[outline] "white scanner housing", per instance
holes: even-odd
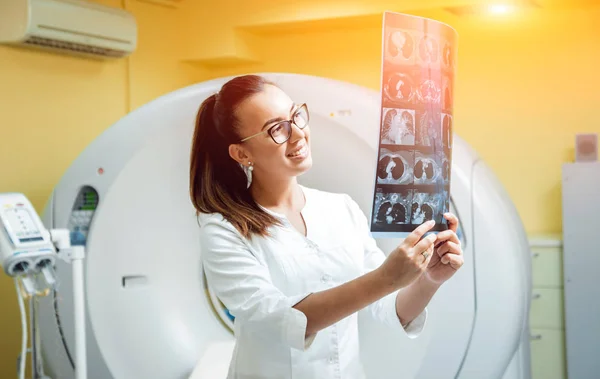
[[[85,280],[87,323],[88,378],[95,379],[225,378],[234,341],[227,312],[206,285],[200,260],[199,227],[188,193],[189,155],[196,113],[201,102],[219,89],[230,77],[191,85],[161,97],[128,114],[98,137],[72,164],[54,190],[43,218],[47,228],[70,228],[72,245],[86,245]],[[423,334],[414,340],[394,334],[360,315],[362,359],[369,379],[423,378],[450,379],[529,379],[529,365],[527,324],[531,283],[529,247],[522,223],[509,197],[488,166],[465,141],[455,135],[452,165],[451,208],[458,216],[465,257],[464,267],[438,291],[429,306],[429,318]],[[297,102],[305,102],[310,106],[313,168],[298,179],[304,185],[328,191],[349,193],[366,214],[370,214],[376,170],[380,104],[379,92],[347,83],[307,75],[266,73]],[[56,304],[49,298],[42,305],[41,332],[46,369],[51,378],[71,379],[74,373],[62,343],[57,317],[72,355],[72,305],[68,296],[58,294]],[[71,293],[71,271],[64,263],[56,263],[62,293]],[[377,242],[387,254],[401,240],[381,238]]]

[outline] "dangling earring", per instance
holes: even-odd
[[[246,172],[246,173],[248,179],[247,184],[247,188],[249,188],[251,184],[252,180],[252,175],[253,167],[252,162],[248,162],[248,166]]]

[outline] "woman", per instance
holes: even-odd
[[[363,374],[358,355],[357,311],[367,307],[377,319],[414,337],[422,330],[426,317],[426,306],[440,285],[451,277],[463,263],[462,251],[456,234],[457,220],[452,214],[445,215],[450,227],[447,231],[422,237],[434,225],[423,223],[386,257],[370,235],[367,219],[358,206],[348,195],[329,193],[299,185],[296,178],[311,168],[309,115],[306,105],[296,104],[280,89],[260,76],[246,75],[228,81],[218,93],[207,98],[199,109],[191,154],[190,196],[199,214],[203,265],[209,285],[235,318],[236,343],[228,375],[229,379],[341,378],[359,379]]]

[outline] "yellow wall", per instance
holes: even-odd
[[[248,72],[281,71],[326,76],[380,89],[380,11],[393,8],[398,1],[348,0],[346,7],[332,0],[306,1],[300,9],[295,2],[272,1],[273,7],[242,8],[247,2],[239,3],[235,13],[227,13],[220,5],[233,2],[211,2],[183,1],[182,8],[174,9],[131,0],[102,0],[105,4],[127,8],[137,16],[140,30],[139,48],[131,58],[109,62],[87,60],[0,46],[0,131],[0,164],[2,175],[0,190],[25,192],[40,212],[53,187],[70,164],[85,147],[105,129],[132,109],[168,91],[205,79]],[[529,233],[556,233],[561,231],[560,192],[560,164],[573,158],[572,146],[575,132],[600,131],[595,112],[600,100],[600,76],[595,68],[600,60],[600,7],[553,13],[542,11],[507,22],[458,18],[436,11],[421,14],[439,18],[455,26],[460,34],[458,84],[456,88],[456,132],[474,147],[493,168],[514,201]],[[0,274],[0,325],[5,325],[0,334],[0,378],[14,377],[21,332],[16,297],[12,281]],[[320,18],[334,11],[325,4],[338,4],[335,12],[356,17],[349,19],[295,22],[299,19]],[[244,26],[233,34],[233,26]]]
[[[116,7],[126,6],[137,18],[139,30],[138,50],[128,59],[112,61],[97,61],[0,46],[0,171],[2,175],[0,182],[0,192],[16,191],[25,193],[41,213],[51,191],[70,164],[85,147],[108,127],[132,109],[160,95],[190,83],[203,70],[180,62],[180,51],[185,42],[180,21],[185,9],[175,9],[134,1],[104,0],[97,2]],[[16,359],[20,351],[21,331],[17,300],[13,282],[5,275],[0,274],[0,326],[0,378],[16,378]]]

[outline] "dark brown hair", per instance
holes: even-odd
[[[228,221],[247,239],[253,234],[268,235],[267,228],[272,225],[280,223],[278,219],[265,211],[254,201],[247,186],[247,176],[240,164],[229,155],[229,145],[239,143],[240,137],[238,132],[239,124],[235,111],[242,102],[250,97],[263,91],[266,85],[276,85],[260,76],[254,75],[237,76],[224,84],[218,93],[212,95],[203,101],[198,110],[192,144],[190,160],[190,196],[197,213],[219,213]]]

